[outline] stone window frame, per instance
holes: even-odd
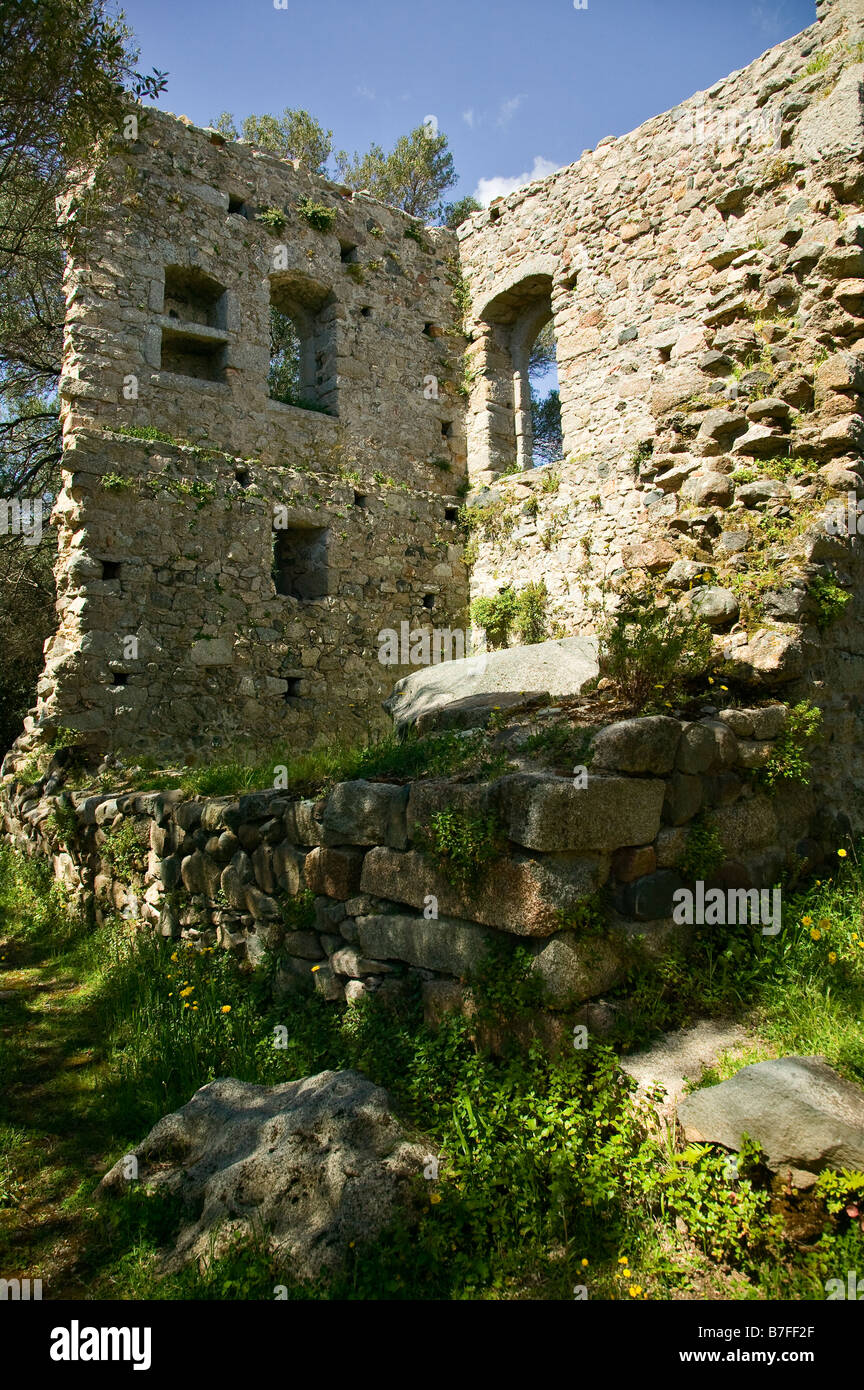
[[[555,322],[554,302],[559,267],[555,257],[539,257],[522,265],[488,293],[476,317],[475,353],[479,368],[475,381],[469,447],[469,475],[475,477],[482,472],[495,477],[515,463],[526,472],[533,467],[533,438],[529,373],[530,353],[538,333],[548,321]]]

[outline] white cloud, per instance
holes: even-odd
[[[475,113],[473,108],[470,108],[462,113],[462,118],[468,127],[472,129],[474,128],[475,120]]]
[[[516,189],[547,176],[562,167],[539,155],[534,158],[533,168],[515,177],[496,176],[491,178],[481,178],[473,195],[485,208],[496,198],[505,196]]]
[[[751,18],[754,24],[762,33],[772,36],[778,35],[782,32],[786,18],[786,4],[782,3],[772,5],[758,0],[751,10]]]
[[[509,124],[522,102],[525,98],[525,94],[519,94],[501,103],[498,114],[497,123],[499,127],[504,128]]]
[[[370,101],[374,101],[376,97],[375,91],[364,85],[361,85],[355,88],[356,95],[362,98]]]

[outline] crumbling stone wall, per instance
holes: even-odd
[[[188,798],[182,791],[54,794],[6,777],[5,836],[25,852],[51,855],[58,880],[101,914],[117,912],[166,937],[229,950],[250,965],[260,965],[269,953],[280,990],[315,988],[331,1001],[403,990],[411,976],[421,981],[428,1018],[467,1003],[462,989],[496,941],[528,947],[549,1014],[543,1028],[579,1009],[597,1026],[614,1015],[601,996],[618,989],[641,960],[649,963],[689,937],[689,927],[674,918],[675,891],[699,880],[709,889],[770,888],[835,858],[839,822],[819,776],[807,787],[765,789],[756,774],[770,762],[788,718],[785,706],[769,704],[690,721],[662,716],[616,722],[594,731],[584,780],[525,769],[488,781],[343,782],[315,801],[264,791],[237,798]],[[495,819],[501,829],[501,853],[485,871],[455,884],[423,837],[437,812]],[[695,818],[708,814],[719,851],[708,873],[688,856]],[[299,924],[294,907],[303,891],[314,896],[314,918]],[[132,825],[119,856],[110,843]],[[776,935],[780,923],[762,917],[762,929]],[[595,901],[593,921],[581,915]]]
[[[49,645],[33,732],[71,728],[97,747],[166,755],[244,740],[260,743],[289,739],[295,749],[336,733],[351,737],[383,721],[379,705],[399,671],[378,664],[380,628],[464,625],[467,582],[456,524],[455,489],[466,468],[462,400],[456,388],[462,344],[453,303],[455,237],[283,161],[149,109],[138,117],[137,139],[118,138],[66,207],[68,312],[61,395],[64,413],[63,491],[57,503],[59,632]],[[268,398],[271,302],[292,315],[300,333],[302,408]]]
[[[820,21],[712,87],[617,140],[609,136],[574,164],[497,202],[459,229],[460,257],[471,290],[469,451],[474,595],[488,595],[529,575],[546,581],[554,636],[592,631],[601,607],[628,572],[672,573],[670,588],[681,588],[701,572],[754,564],[752,532],[780,507],[807,507],[817,521],[817,504],[859,486],[864,318],[863,117],[864,5],[858,0],[822,4]],[[551,311],[556,335],[565,456],[563,462],[508,479],[507,468],[526,462],[526,341]],[[789,598],[768,607],[768,619],[798,618]],[[784,479],[776,463],[791,456],[796,462]],[[729,605],[726,630],[739,616]]]
[[[276,158],[150,111],[133,139],[119,138],[68,204],[68,313],[64,376],[64,488],[59,500],[58,633],[49,645],[37,710],[19,751],[67,726],[95,745],[165,757],[238,741],[303,744],[338,734],[359,735],[381,723],[380,700],[405,669],[380,666],[375,645],[381,628],[461,626],[469,593],[486,596],[530,578],[546,583],[551,636],[592,631],[624,582],[656,580],[672,602],[692,603],[716,631],[718,651],[736,680],[835,703],[825,731],[837,748],[855,734],[862,674],[858,536],[825,534],[826,507],[864,489],[859,472],[864,381],[864,177],[861,172],[864,0],[825,0],[818,23],[710,89],[471,219],[454,237]],[[551,313],[557,335],[566,457],[557,465],[504,476],[531,453],[526,361],[533,335]],[[270,303],[290,307],[303,337],[302,382],[308,409],[269,400],[267,383]],[[820,578],[856,596],[826,634],[815,595]],[[476,490],[467,500],[468,549],[456,527],[465,469]],[[468,322],[459,324],[460,276],[471,294]]]

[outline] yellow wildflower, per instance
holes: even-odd
[[[829,930],[831,926],[830,919],[823,918],[819,920],[818,925],[819,929],[824,932]]]
[[[821,939],[821,932],[817,928],[813,927],[810,932],[811,939],[814,941],[817,941]]]
[[[641,1295],[643,1291],[641,1286],[637,1285],[631,1285],[629,1289],[630,1296],[633,1298],[637,1298]]]
[[[226,1005],[221,1007],[221,1013],[226,1014],[231,1012],[232,1006],[230,1005]]]
[[[836,963],[837,957],[836,952],[830,951],[828,954],[828,960],[830,964]]]
[[[843,858],[847,857],[847,851],[844,849],[838,849],[837,853],[839,858]]]

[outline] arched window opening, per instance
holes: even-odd
[[[561,413],[552,307],[553,270],[542,266],[499,292],[478,315],[480,331],[474,352],[479,386],[469,431],[469,465],[471,476],[486,481],[515,468],[521,472],[563,456]]]
[[[551,317],[540,330],[530,350],[528,373],[529,379],[533,467],[559,460],[563,457],[563,443],[561,419],[561,406],[557,365],[557,351],[553,322]]]

